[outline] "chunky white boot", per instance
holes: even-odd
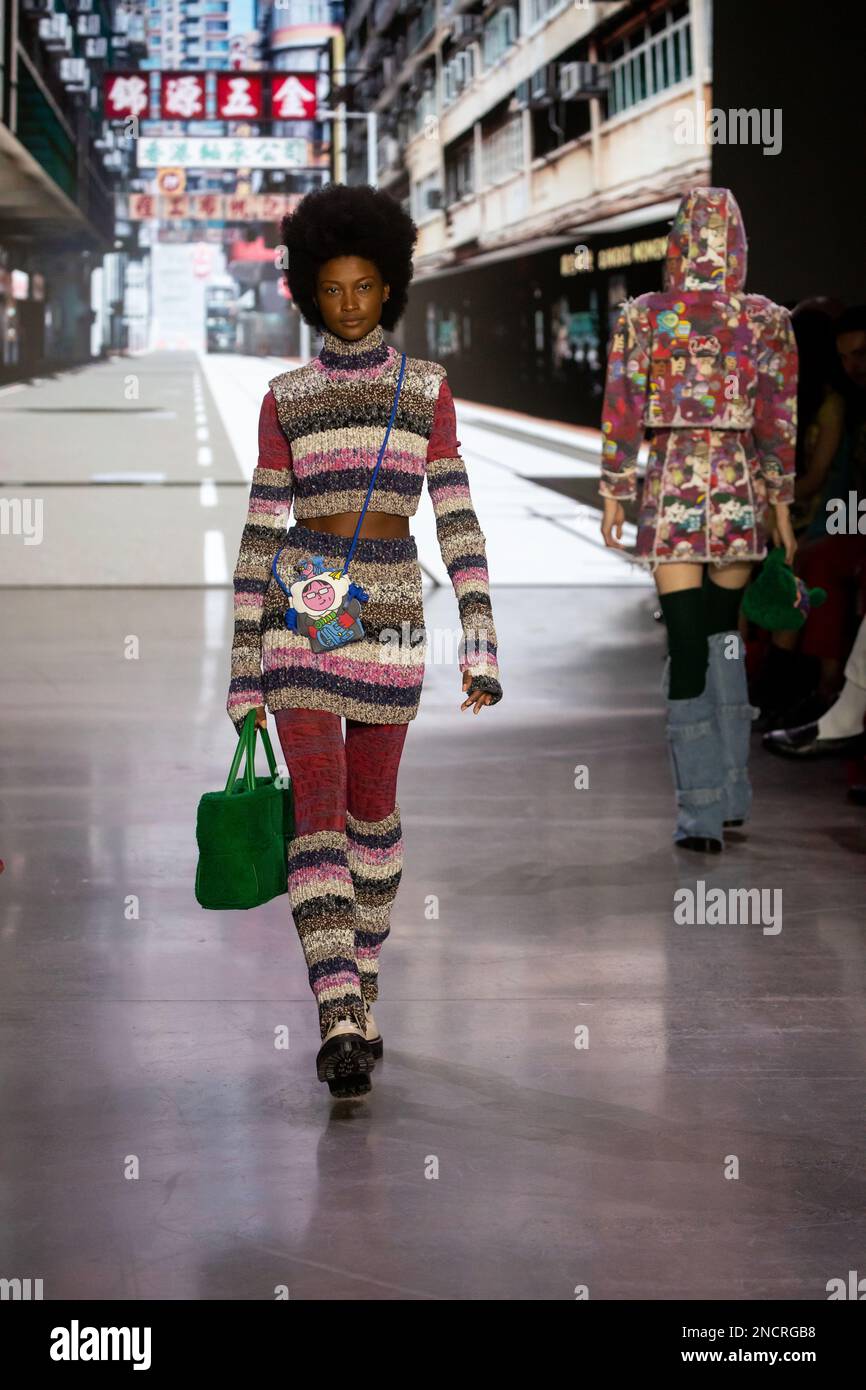
[[[365,1001],[365,1012],[366,1022],[365,1039],[374,1058],[381,1058],[383,1054],[383,1039],[373,1016],[370,1006]]]

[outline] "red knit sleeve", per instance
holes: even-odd
[[[292,470],[291,446],[279,424],[276,401],[273,393],[270,389],[263,399],[260,413],[258,431],[258,466],[272,470]]]
[[[433,423],[428,445],[427,458],[428,463],[440,459],[449,459],[459,455],[460,442],[456,437],[456,418],[453,398],[447,381],[443,380],[438,394]]]
[[[264,704],[263,681],[261,662],[261,629],[265,596],[271,576],[271,562],[286,533],[294,488],[294,479],[290,445],[280,427],[273,393],[269,391],[261,403],[258,431],[258,461],[252,476],[246,518],[234,573],[234,628],[229,689],[226,709],[236,729],[240,734],[247,712]]]

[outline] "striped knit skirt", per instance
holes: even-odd
[[[320,709],[366,723],[387,724],[406,723],[417,715],[424,673],[426,635],[424,625],[422,579],[413,538],[361,538],[358,542],[350,569],[350,579],[370,595],[360,608],[364,637],[332,652],[315,653],[305,635],[288,629],[284,620],[290,601],[272,574],[265,596],[262,619],[262,660],[265,701],[270,711],[291,708]],[[319,555],[335,570],[343,565],[351,540],[296,524],[289,528],[276,568],[287,589],[297,579],[297,563],[312,555]]]

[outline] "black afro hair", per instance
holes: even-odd
[[[315,295],[317,271],[325,262],[338,256],[353,255],[373,262],[390,288],[390,295],[383,305],[381,323],[384,329],[392,329],[405,311],[413,271],[412,256],[418,231],[411,218],[390,195],[369,185],[349,186],[333,182],[306,195],[293,213],[283,219],[281,231],[283,244],[287,250],[286,281],[294,301],[306,321],[315,327],[322,328],[323,324]]]

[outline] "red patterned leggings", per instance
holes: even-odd
[[[289,894],[293,916],[304,951],[311,986],[318,1003],[322,1038],[338,1018],[351,1018],[364,1029],[364,1006],[378,998],[378,955],[390,929],[390,910],[402,873],[402,833],[396,793],[398,771],[408,725],[373,725],[347,719],[344,741],[340,716],[326,711],[293,709],[275,712],[278,735],[293,786],[295,810],[295,836],[289,847]]]

